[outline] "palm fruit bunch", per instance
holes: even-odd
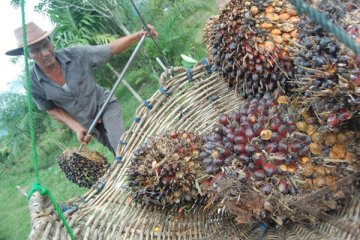
[[[194,202],[202,198],[196,186],[197,179],[201,177],[204,173],[200,156],[203,143],[202,138],[193,133],[180,130],[171,132],[161,136],[154,136],[144,143],[135,151],[130,164],[127,170],[128,180],[128,184],[131,191],[132,199],[141,204],[151,204],[164,207],[185,203]]]
[[[296,25],[299,20],[294,9],[288,1],[276,0],[261,0],[257,1],[235,0],[231,0],[221,12],[219,16],[211,18],[207,23],[205,28],[204,39],[212,61],[214,70],[219,71],[230,87],[235,87],[241,96],[251,99],[255,97],[260,98],[266,92],[272,92],[280,88],[284,93],[287,89],[287,85],[288,79],[293,77],[293,73],[292,54],[288,47],[291,42],[296,41],[297,32]]]
[[[311,139],[309,135],[298,131],[295,122],[296,118],[288,106],[288,98],[284,95],[274,98],[270,93],[266,93],[262,98],[243,102],[240,108],[228,114],[220,115],[219,123],[214,126],[212,131],[204,136],[204,150],[201,154],[206,173],[213,177],[204,180],[201,186],[206,189],[209,199],[224,205],[229,211],[235,215],[238,222],[243,223],[253,220],[265,219],[269,217],[290,218],[300,218],[301,214],[296,215],[284,206],[287,201],[296,197],[299,193],[303,193],[301,167],[300,162],[302,158],[310,156],[310,147]]]
[[[300,161],[302,167],[302,173],[305,178],[303,187],[305,192],[334,184],[338,180],[360,170],[358,159],[360,159],[360,150],[358,147],[360,143],[360,136],[359,132],[348,130],[344,130],[337,128],[330,132],[328,131],[322,131],[321,127],[316,126],[315,121],[308,117],[306,121],[300,121],[296,123],[296,125],[300,132],[310,135],[311,141],[309,147],[311,154],[311,158],[307,157],[303,157]]]
[[[298,53],[294,56],[295,71],[295,75],[297,86],[293,91],[302,94],[301,102],[304,107],[311,107],[311,109],[321,122],[321,124],[325,123],[331,127],[339,126],[338,124],[350,118],[354,112],[360,110],[360,56],[357,57],[352,54],[350,50],[341,45],[331,33],[329,33],[310,19],[306,17],[302,17],[298,24],[299,28],[298,34],[299,42],[296,46],[297,50],[293,50]],[[336,24],[344,28],[347,33],[355,40],[360,42],[359,33],[360,21],[360,13],[358,7],[348,1],[337,1],[316,1],[315,7],[324,14]]]
[[[88,149],[83,147],[79,152],[77,148],[65,150],[57,159],[60,168],[65,174],[68,179],[79,186],[89,188],[94,185],[99,178],[103,176],[108,169],[109,168],[109,164],[104,156],[97,152]]]

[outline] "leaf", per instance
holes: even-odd
[[[191,57],[183,54],[180,54],[181,58],[185,61],[191,63],[197,63],[197,61]]]

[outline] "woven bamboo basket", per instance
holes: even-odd
[[[319,225],[296,225],[270,229],[258,223],[243,225],[237,225],[227,213],[218,209],[205,209],[203,204],[195,204],[182,209],[177,208],[165,210],[149,206],[140,206],[130,200],[128,194],[126,170],[134,150],[148,137],[172,129],[181,129],[203,133],[210,129],[217,120],[220,113],[228,113],[237,108],[242,101],[233,90],[229,89],[216,73],[209,73],[207,68],[200,64],[192,70],[191,78],[185,68],[178,67],[173,69],[173,78],[164,72],[160,78],[160,83],[170,94],[157,92],[148,100],[154,107],[150,110],[144,106],[140,106],[136,112],[137,119],[128,130],[120,139],[121,143],[118,147],[116,160],[104,176],[86,193],[81,197],[68,200],[66,205],[71,206],[64,214],[77,239],[226,239],[303,239],[356,239],[360,224],[360,195],[354,187],[350,187],[354,194],[342,211],[324,217],[324,222]],[[69,235],[60,219],[56,213],[48,198],[35,193],[31,198],[29,203],[32,223],[32,230],[28,239],[68,239]],[[358,176],[353,176],[337,185],[351,185]],[[332,189],[325,189],[323,193]]]

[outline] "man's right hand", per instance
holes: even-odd
[[[54,108],[46,111],[53,118],[63,123],[75,132],[77,136],[78,141],[82,144],[88,144],[91,140],[92,136],[87,134],[88,130],[84,127],[77,121],[69,115],[66,111],[61,108],[57,107]]]
[[[87,144],[91,141],[92,137],[92,136],[87,134],[88,130],[86,128],[82,127],[78,129],[77,128],[76,133],[78,141],[82,144]]]

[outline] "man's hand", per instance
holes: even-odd
[[[76,130],[76,133],[78,141],[82,144],[87,144],[91,141],[92,137],[92,136],[87,134],[88,130],[86,128],[82,127],[80,127],[80,128]]]
[[[148,24],[147,27],[149,31],[145,30],[141,30],[140,32],[141,36],[145,34],[146,34],[147,38],[148,37],[151,35],[155,37],[159,36],[158,35],[157,31],[155,29],[152,25]]]

